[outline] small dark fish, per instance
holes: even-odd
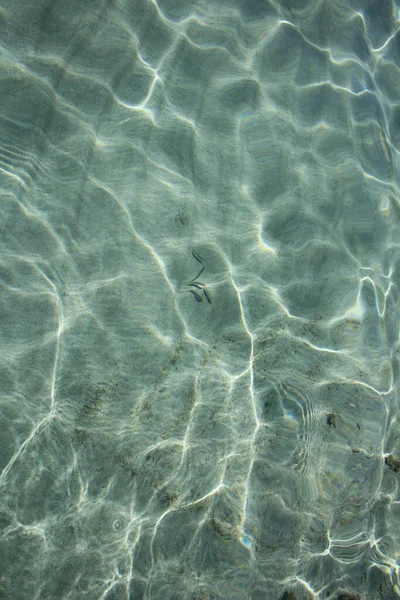
[[[187,290],[191,293],[192,293],[195,298],[197,302],[202,302],[203,300],[203,299],[196,291],[192,290]]]
[[[205,286],[206,285],[200,282],[194,281],[192,282],[188,282],[185,284],[191,286],[195,287],[200,290],[204,288]]]
[[[206,286],[204,286],[203,291],[205,297],[209,303],[210,304],[211,304],[211,300],[207,290]]]
[[[193,256],[198,262],[203,263],[203,258],[194,250],[192,250],[192,254]]]
[[[195,277],[191,280],[189,281],[191,282],[195,282],[202,273],[204,272],[205,268],[203,267]]]

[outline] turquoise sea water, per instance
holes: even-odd
[[[0,1],[0,600],[393,600],[400,597],[400,438],[399,434],[400,232],[399,162],[400,144],[400,4],[387,0],[52,0]]]

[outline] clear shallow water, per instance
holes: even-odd
[[[391,2],[240,1],[223,2],[3,2],[1,9],[0,179],[1,203],[0,597],[7,599],[169,600],[390,599],[399,597],[400,506],[399,379],[399,191],[400,109],[399,6]],[[186,283],[197,276],[196,288]]]

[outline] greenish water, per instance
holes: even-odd
[[[1,235],[0,270],[0,600],[394,600],[400,596],[399,567],[400,538],[399,341],[400,228],[399,173],[400,16],[398,4],[389,1],[247,0],[204,2],[110,0],[10,2],[0,1],[0,213]]]

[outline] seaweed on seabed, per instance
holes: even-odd
[[[400,472],[400,460],[395,458],[391,453],[390,455],[386,456],[385,459],[385,464],[391,469],[396,472]]]
[[[111,388],[111,384],[107,382],[99,382],[94,386],[90,386],[87,390],[84,401],[80,409],[78,420],[81,421],[86,421],[90,417],[94,416],[95,412],[99,409],[102,401]]]
[[[332,412],[327,415],[326,423],[327,422],[328,427],[332,427],[332,426],[336,428],[336,422],[337,424],[336,418],[336,414],[333,412]]]
[[[297,598],[293,592],[291,591],[289,592],[287,591],[286,590],[280,600],[297,600]]]

